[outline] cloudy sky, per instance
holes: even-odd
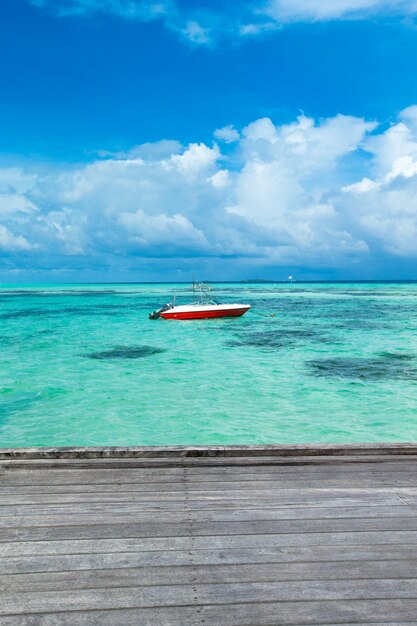
[[[255,278],[342,279],[417,278],[417,0],[3,0],[0,6],[0,278],[2,282],[189,280],[193,272],[201,279],[222,280]]]

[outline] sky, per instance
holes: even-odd
[[[0,0],[0,281],[4,283],[46,282],[189,281],[193,273],[203,280],[286,279],[291,273],[297,280],[417,279],[417,0],[65,0]]]

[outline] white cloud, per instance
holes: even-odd
[[[378,183],[364,176],[361,181],[348,185],[342,187],[342,192],[349,193],[361,194],[378,188]]]
[[[126,18],[148,21],[162,17],[168,14],[175,9],[175,4],[170,0],[163,0],[154,2],[151,0],[30,0],[33,5],[41,8],[50,7],[56,10],[57,14],[61,16],[72,15],[89,15],[97,12],[110,13]]]
[[[259,119],[236,132],[239,138],[227,147],[227,155],[223,155],[218,147],[195,142],[184,148],[174,140],[136,146],[131,150],[68,169],[62,166],[59,174],[55,165],[52,172],[11,168],[0,170],[0,249],[3,254],[13,254],[12,267],[19,268],[21,255],[32,255],[32,265],[71,267],[79,257],[87,266],[99,258],[102,267],[126,263],[133,257],[171,259],[175,266],[185,258],[217,259],[234,258],[236,266],[305,265],[313,267],[331,266],[348,267],[353,262],[366,265],[369,259],[417,258],[417,109],[409,108],[401,113],[397,122],[382,131],[375,122],[343,115],[317,121],[302,115],[290,124],[276,125],[268,118]]]
[[[200,24],[194,20],[190,20],[185,23],[184,27],[179,29],[182,34],[191,42],[197,44],[207,44],[211,42],[210,29],[204,27]]]
[[[320,120],[317,124],[313,119],[300,115],[295,122],[282,126],[276,127],[269,118],[260,119],[249,125],[243,130],[244,139],[242,143],[247,154],[253,153],[257,158],[278,161],[282,158],[289,159],[299,167],[302,165],[307,171],[307,166],[316,170],[327,168],[340,157],[356,150],[361,143],[365,135],[376,128],[376,124],[363,119],[342,115],[338,115],[332,118]]]
[[[234,127],[233,125],[227,125],[227,126],[214,130],[214,136],[220,141],[227,143],[233,143],[239,140],[240,136],[238,131]]]
[[[417,2],[413,0],[269,0],[264,10],[274,21],[282,23],[300,21],[324,21],[338,19],[359,19],[380,14],[387,15],[397,15],[401,16],[414,15],[417,11]]]
[[[0,193],[12,192],[21,193],[25,193],[34,187],[38,179],[37,175],[26,173],[23,168],[13,167],[0,168]]]
[[[14,234],[4,226],[0,224],[0,252],[7,252],[28,251],[34,248],[23,236]]]
[[[169,168],[173,167],[178,170],[186,176],[194,176],[212,167],[215,163],[219,156],[219,150],[216,145],[212,148],[207,147],[205,144],[199,143],[201,144],[190,144],[188,148],[181,154],[175,154],[165,161],[167,167]]]
[[[410,107],[399,114],[400,121],[379,135],[370,137],[364,143],[364,148],[372,154],[371,169],[374,174],[373,178],[364,177],[361,181],[344,187],[343,191],[347,194],[348,202],[345,206],[352,212],[356,206],[357,217],[356,224],[363,232],[365,238],[370,239],[388,253],[399,256],[417,258],[417,130],[416,117],[417,107]]]
[[[243,129],[243,138],[240,148],[244,156],[244,165],[235,180],[234,204],[227,209],[229,213],[240,216],[256,227],[265,229],[272,240],[277,242],[277,247],[272,246],[268,253],[275,261],[285,252],[284,258],[290,258],[299,260],[309,258],[314,264],[330,255],[333,258],[352,252],[361,254],[367,251],[367,244],[344,229],[343,217],[339,215],[336,203],[323,199],[331,191],[328,187],[320,188],[324,171],[327,179],[330,169],[336,168],[338,159],[355,151],[361,144],[366,134],[374,129],[376,125],[359,118],[340,116],[316,123],[311,119],[301,115],[294,123],[276,127],[269,118],[260,119]]]
[[[0,216],[5,214],[26,213],[30,213],[37,210],[37,208],[35,204],[23,195],[11,193],[7,194],[0,194]]]
[[[154,20],[161,20],[165,26],[194,45],[209,45],[221,38],[234,38],[254,36],[279,28],[287,23],[327,21],[353,19],[365,19],[379,17],[412,17],[417,15],[417,0],[260,0],[256,1],[244,0],[238,3],[224,3],[222,9],[210,7],[209,3],[203,7],[195,6],[184,0],[29,0],[34,6],[52,9],[58,16],[76,15],[87,16],[104,13],[112,14],[126,19],[147,22]]]
[[[149,142],[135,146],[126,151],[110,152],[103,150],[98,152],[98,156],[125,159],[135,159],[158,160],[165,158],[168,158],[174,154],[182,152],[182,146],[180,142],[173,140],[162,140],[153,143]]]
[[[149,216],[142,209],[135,212],[121,213],[119,220],[120,224],[125,228],[127,236],[138,245],[137,250],[147,252],[150,247],[155,247],[161,256],[165,256],[168,250],[173,250],[177,255],[183,252],[189,254],[195,250],[202,252],[206,249],[209,250],[209,244],[203,232],[195,227],[188,218],[181,214],[167,215],[163,213],[157,215]]]
[[[219,170],[212,176],[208,179],[211,182],[213,186],[220,189],[223,188],[227,187],[230,183],[231,182],[231,178],[228,171],[226,170]]]

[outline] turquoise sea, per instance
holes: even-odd
[[[190,301],[189,285],[147,284],[122,285],[0,286],[0,446],[214,444],[417,441],[417,283],[240,283],[216,285],[215,294],[221,301],[251,303],[253,310],[241,318],[189,321],[148,320],[148,313],[171,299],[175,288],[178,304]]]

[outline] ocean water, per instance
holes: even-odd
[[[417,283],[262,284],[218,284],[214,293],[221,301],[250,303],[254,309],[241,318],[189,321],[148,320],[148,313],[170,300],[175,288],[178,304],[191,300],[188,285],[139,284],[131,285],[0,286],[0,446],[133,445],[417,441]]]

